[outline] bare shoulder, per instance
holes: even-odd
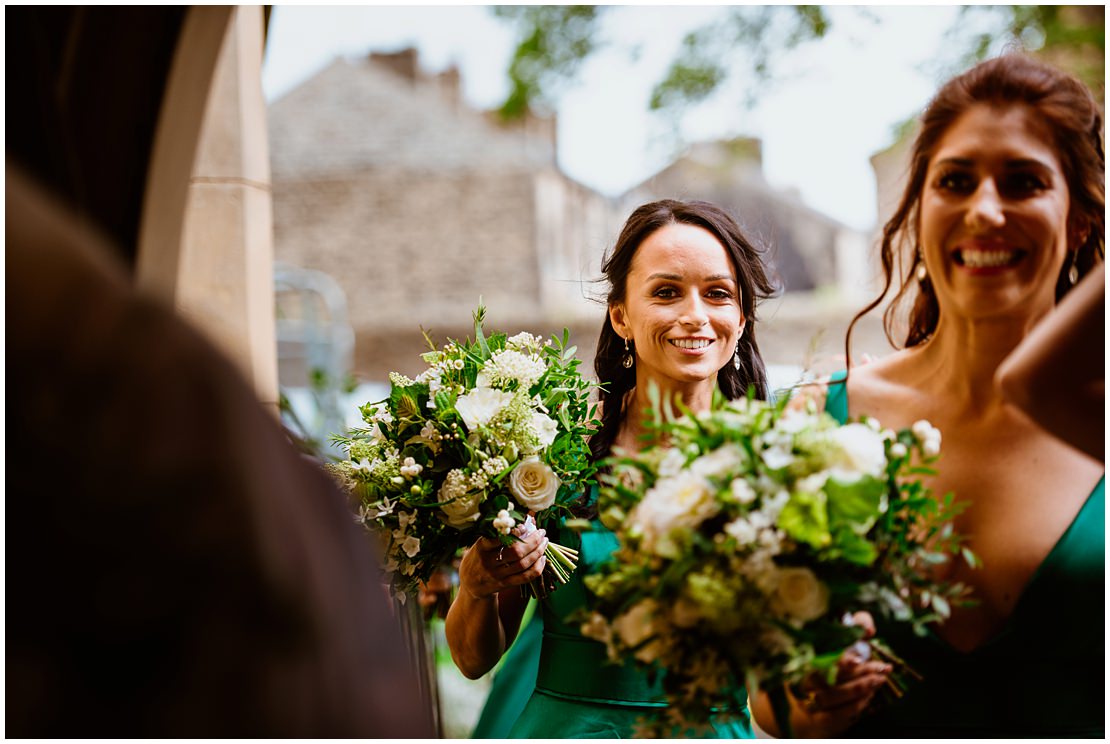
[[[910,367],[911,363],[910,354],[904,350],[899,351],[867,364],[852,368],[847,383],[850,413],[853,417],[865,414],[884,420],[891,410],[904,408],[908,398],[915,395],[914,386],[911,381]]]

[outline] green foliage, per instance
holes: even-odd
[[[518,30],[518,43],[509,66],[510,92],[500,108],[500,115],[506,120],[518,119],[550,100],[556,90],[574,78],[582,62],[601,46],[597,39],[600,18],[606,8],[591,5],[524,5],[520,6],[495,6],[493,12],[499,18],[512,22]]]

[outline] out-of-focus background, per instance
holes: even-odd
[[[357,423],[356,403],[385,396],[387,372],[420,373],[424,328],[438,342],[470,333],[470,314],[481,296],[488,308],[487,327],[549,333],[568,327],[588,370],[603,313],[599,266],[628,214],[640,203],[664,197],[711,200],[729,209],[762,247],[783,293],[760,308],[758,337],[775,386],[842,367],[847,324],[880,291],[876,243],[900,195],[916,118],[939,83],[977,61],[1018,46],[1071,69],[1104,95],[1103,6],[883,7],[810,6],[678,7],[615,6],[275,7],[271,15],[262,75],[269,125],[277,286],[279,370],[287,418],[318,444],[339,422]],[[456,672],[443,646],[442,627],[433,622],[428,640],[438,644],[439,702],[447,735],[466,736],[479,713],[489,678],[469,683]],[[878,310],[860,321],[853,335],[852,358],[890,352]]]

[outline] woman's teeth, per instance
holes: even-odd
[[[1016,263],[1021,257],[1021,251],[969,249],[957,250],[957,260],[962,265],[973,268],[985,268],[1007,266]]]
[[[698,349],[703,348],[709,345],[711,341],[707,339],[669,339],[670,343],[680,348],[689,349]]]

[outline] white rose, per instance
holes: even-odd
[[[658,480],[631,512],[629,518],[633,524],[639,526],[644,536],[644,548],[664,557],[677,557],[678,548],[671,534],[675,530],[695,528],[708,518],[718,513],[720,506],[714,498],[708,482],[700,476],[690,471],[682,471],[679,475]]]
[[[478,428],[487,424],[513,400],[513,394],[486,387],[478,387],[467,394],[458,398],[455,407],[467,426],[468,431],[473,432]]]
[[[554,502],[560,481],[550,467],[535,457],[529,457],[522,461],[511,473],[509,479],[510,490],[520,503],[529,510],[538,511],[549,508]]]
[[[558,433],[558,422],[543,413],[535,412],[532,417],[531,425],[536,435],[540,442],[541,448],[545,449],[553,443]]]
[[[841,481],[850,482],[857,480],[863,475],[881,476],[886,466],[885,452],[882,436],[863,424],[848,424],[829,432],[828,437],[839,449],[839,455],[832,470],[832,475]]]
[[[733,443],[728,443],[715,450],[696,459],[690,466],[691,471],[704,477],[716,477],[736,469],[746,461],[746,452],[739,446]]]
[[[829,589],[819,581],[812,571],[804,567],[789,567],[781,569],[777,572],[777,584],[772,602],[776,610],[803,623],[818,618],[828,610]]]
[[[447,523],[451,526],[461,530],[473,522],[478,520],[481,516],[479,507],[484,495],[480,492],[467,493],[461,471],[451,471],[451,472],[439,490],[437,495],[441,510],[445,516]],[[457,473],[459,477],[452,477]]]

